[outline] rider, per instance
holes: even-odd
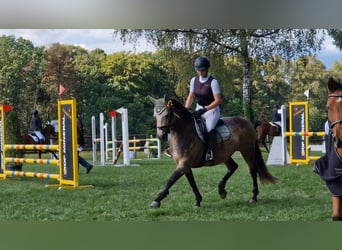
[[[199,56],[195,61],[194,65],[196,71],[198,75],[193,77],[190,82],[190,89],[185,105],[185,107],[189,109],[196,97],[198,101],[194,113],[194,117],[200,117],[204,118],[206,127],[208,134],[208,149],[206,155],[206,160],[208,161],[212,160],[214,156],[213,154],[216,137],[214,129],[217,123],[220,118],[220,105],[222,101],[219,83],[216,79],[209,74],[210,62],[208,58],[203,56]]]
[[[30,122],[30,124],[29,133],[37,137],[39,142],[43,142],[45,141],[45,137],[42,132],[42,122],[37,109],[32,111],[32,116]]]
[[[275,104],[273,108],[273,112],[271,125],[275,126],[276,128],[277,126],[277,130],[280,131],[281,127],[281,116],[278,111],[279,111],[280,108],[279,105]]]

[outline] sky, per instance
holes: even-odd
[[[80,46],[90,51],[97,48],[103,49],[108,54],[121,51],[134,51],[139,52],[148,51],[154,51],[154,47],[146,42],[140,42],[138,48],[134,50],[133,45],[128,43],[124,44],[122,42],[119,38],[113,38],[113,29],[0,29],[0,36],[5,35],[14,35],[16,38],[21,37],[31,41],[36,46],[48,46],[55,43]],[[342,63],[342,52],[332,44],[332,38],[328,37],[324,43],[321,50],[317,55],[320,60],[324,63],[327,69],[330,69],[335,61]]]

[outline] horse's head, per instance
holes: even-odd
[[[154,99],[154,105],[155,103],[154,112],[154,116],[156,117],[156,121],[158,138],[165,140],[167,139],[167,135],[169,131],[177,126],[179,120],[192,114],[178,101],[174,99],[170,98],[161,98],[159,99]]]
[[[330,77],[328,81],[328,98],[326,106],[327,106],[328,112],[328,118],[330,125],[331,132],[334,139],[335,145],[337,148],[342,149],[342,84],[334,79],[335,78]]]
[[[50,135],[55,136],[57,135],[55,129],[55,127],[53,125],[49,124],[47,124],[45,128],[43,130],[44,135],[47,139],[48,137],[49,139]]]

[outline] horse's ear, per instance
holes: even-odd
[[[329,93],[335,92],[338,88],[341,88],[341,84],[338,83],[333,77],[329,77],[328,82],[328,89]]]
[[[151,96],[148,96],[148,99],[154,104],[156,104],[157,100],[157,99]]]

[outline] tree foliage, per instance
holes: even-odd
[[[110,119],[107,112],[123,107],[128,109],[130,134],[144,134],[149,135],[155,133],[155,120],[153,116],[153,105],[148,96],[159,98],[169,94],[184,102],[188,93],[190,79],[196,73],[193,64],[196,57],[203,54],[208,56],[211,62],[210,73],[219,81],[224,99],[222,106],[222,116],[240,115],[263,121],[271,120],[273,104],[286,104],[290,101],[306,101],[304,91],[310,90],[309,118],[310,129],[317,131],[322,130],[326,115],[325,105],[326,99],[326,81],[329,74],[342,79],[342,64],[335,62],[333,68],[327,71],[322,63],[314,56],[310,56],[311,52],[319,48],[322,36],[314,37],[322,31],[318,30],[194,30],[121,30],[116,33],[127,42],[138,41],[142,34],[160,48],[155,52],[145,52],[141,53],[125,52],[106,54],[101,48],[89,51],[77,46],[55,43],[48,47],[36,47],[28,40],[11,36],[0,37],[0,101],[15,106],[15,126],[20,126],[20,132],[27,131],[31,111],[34,107],[39,110],[44,122],[57,118],[58,85],[62,84],[66,90],[60,98],[64,99],[75,98],[86,129],[86,134],[90,136],[91,116],[98,118],[100,112],[104,112],[106,121]],[[121,126],[116,126],[120,135]],[[12,131],[19,131],[13,127]]]
[[[260,60],[267,60],[276,54],[286,59],[294,59],[299,56],[308,54],[319,49],[323,40],[322,36],[318,36],[319,30],[313,29],[217,29],[167,29],[163,30],[116,30],[115,34],[119,36],[124,42],[134,42],[138,41],[138,37],[144,36],[149,41],[159,48],[174,50],[182,50],[188,53],[201,53],[205,55],[221,54],[225,56],[237,56],[241,59],[243,72],[242,93],[242,105],[245,117],[254,120],[254,114],[252,106],[252,87],[250,75],[251,62],[251,58],[257,58]]]

